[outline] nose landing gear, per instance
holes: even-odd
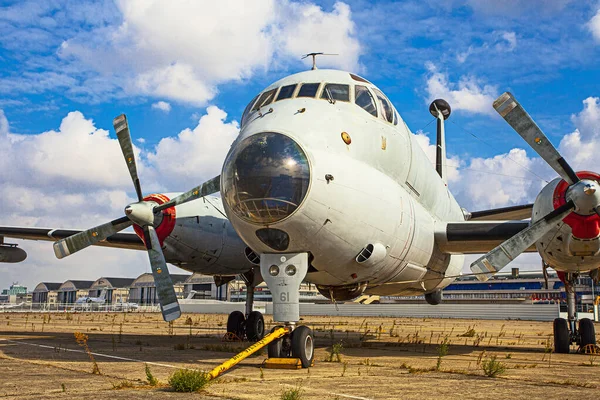
[[[579,325],[577,328],[577,321],[576,304],[574,284],[578,274],[566,273],[563,280],[565,287],[568,311],[566,320],[563,318],[555,318],[553,327],[554,335],[554,348],[556,353],[568,354],[572,343],[578,344],[580,351],[585,352],[591,346],[596,346],[595,329],[592,321],[586,317],[579,320]]]
[[[306,326],[295,326],[300,319],[299,306],[299,293],[300,285],[308,270],[308,253],[291,253],[287,254],[261,254],[261,273],[272,294],[273,302],[273,320],[279,322],[290,329],[290,333],[270,343],[268,347],[269,358],[294,358],[299,359],[303,368],[307,368],[312,365],[314,358],[314,338],[312,330]]]

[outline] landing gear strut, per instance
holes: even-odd
[[[247,291],[245,306],[245,314],[240,311],[234,311],[229,315],[227,323],[227,332],[234,334],[237,338],[242,339],[246,338],[250,341],[257,341],[263,338],[265,331],[264,319],[262,313],[258,311],[253,311],[254,295],[254,289],[262,280],[260,273],[255,273],[253,270],[240,276],[246,285]]]
[[[291,334],[285,336],[270,343],[268,347],[269,358],[298,358],[301,362],[303,369],[311,366],[314,359],[314,338],[312,330],[306,326],[295,326],[300,319],[299,306],[299,293],[300,285],[308,270],[308,253],[290,253],[288,254],[262,254],[260,263],[261,273],[272,294],[273,302],[273,320],[291,329]]]
[[[585,351],[587,346],[596,344],[594,325],[590,319],[584,318],[579,321],[579,326],[577,326],[576,295],[574,284],[578,274],[566,273],[563,280],[567,299],[567,321],[563,318],[556,318],[554,321],[554,348],[556,353],[569,353],[571,343],[578,344],[581,351]]]

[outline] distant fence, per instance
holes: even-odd
[[[330,316],[381,317],[448,318],[503,320],[511,319],[516,320],[551,321],[560,315],[559,304],[442,304],[435,306],[424,304],[334,304],[316,304],[300,303],[300,315]],[[0,313],[5,312],[160,312],[160,307],[156,305],[115,304],[111,305],[89,304],[46,304],[30,303],[27,304],[0,305]],[[245,306],[242,302],[190,301],[182,300],[180,304],[183,313],[228,314],[236,310],[244,312]],[[273,311],[272,303],[256,302],[254,309],[271,315]]]
[[[138,305],[134,303],[97,304],[91,303],[21,303],[17,304],[0,304],[0,313],[5,312],[160,312],[160,305]]]
[[[485,319],[500,320],[513,319],[541,321],[551,321],[559,316],[559,304],[442,304],[435,306],[424,304],[372,304],[368,305],[360,304],[316,304],[300,303],[300,315],[375,317],[453,318],[474,319]],[[229,313],[235,310],[244,311],[244,303],[227,303],[209,304],[191,303],[181,304],[181,311],[189,313]],[[267,314],[272,314],[273,308],[271,303],[256,303],[254,308]]]

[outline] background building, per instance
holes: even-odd
[[[61,285],[57,291],[57,303],[68,303],[66,304],[75,303],[79,297],[89,296],[89,290],[94,281],[68,280]]]
[[[88,293],[88,297],[100,297],[103,291],[106,291],[105,298],[106,300],[106,304],[112,304],[116,302],[127,302],[128,300],[130,288],[135,279],[131,278],[121,278],[101,277],[92,284]]]
[[[31,302],[31,294],[27,292],[27,287],[20,285],[17,283],[13,283],[9,289],[3,289],[0,295],[0,303],[10,303]]]
[[[144,273],[134,280],[130,286],[128,302],[136,303],[140,305],[151,305],[158,304],[158,300],[156,294],[156,288],[154,279],[151,273]],[[184,298],[184,282],[191,276],[187,274],[176,275],[175,274],[171,274],[171,278],[178,298]]]
[[[55,304],[57,301],[58,290],[62,283],[50,282],[40,282],[34,289],[32,295],[32,303],[40,303]]]

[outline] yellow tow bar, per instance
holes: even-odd
[[[287,327],[281,327],[276,329],[271,333],[267,335],[262,339],[253,344],[249,347],[209,372],[210,379],[214,379],[234,366],[246,358],[264,347],[273,341],[282,337],[292,331]]]

